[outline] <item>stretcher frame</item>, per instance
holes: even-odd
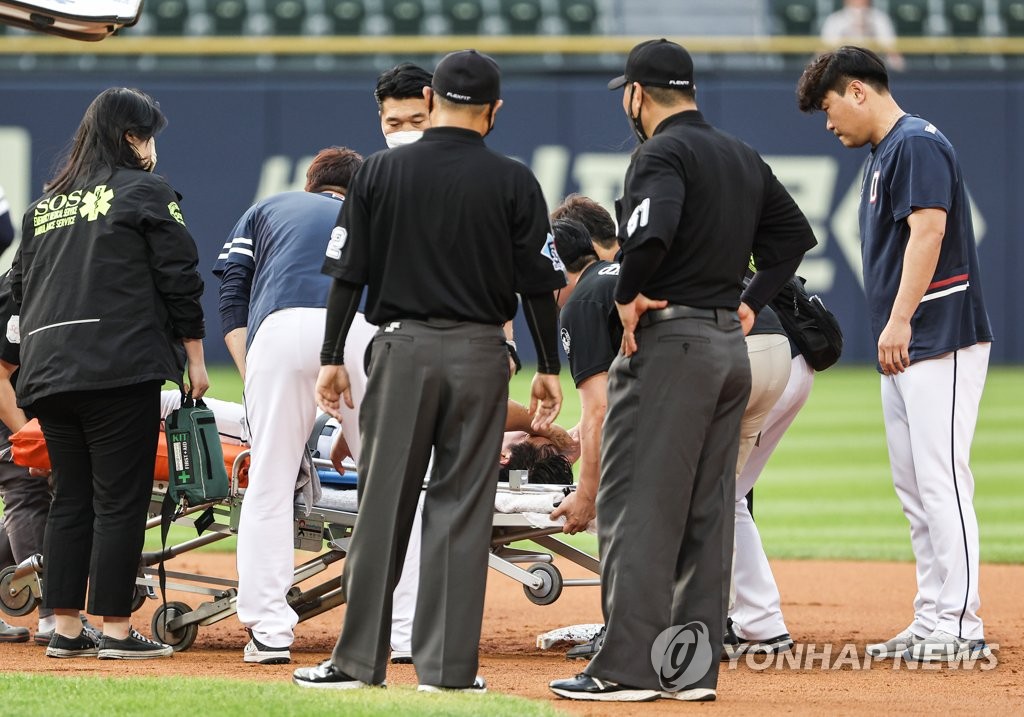
[[[597,559],[555,537],[562,532],[560,526],[536,526],[521,513],[494,513],[488,567],[521,584],[527,598],[536,605],[549,605],[558,599],[564,587],[599,586],[600,563]],[[315,506],[307,516],[301,507],[296,507],[294,527],[295,549],[319,553],[296,567],[287,599],[301,623],[345,603],[343,582],[336,576],[314,582],[315,578],[347,555],[357,512]],[[162,602],[150,620],[153,638],[173,647],[176,652],[186,650],[194,643],[200,627],[218,622],[237,613],[237,580],[165,569],[166,589],[203,596],[206,600],[194,608],[181,601]],[[239,476],[248,454],[248,450],[239,455],[232,469],[230,497],[222,501],[193,506],[176,515],[173,525],[204,526],[197,537],[142,554],[132,609],[136,611],[149,599],[157,599],[159,565],[189,552],[237,535],[238,521],[245,490],[239,487]],[[41,556],[33,556],[21,564],[0,571],[0,609],[13,616],[29,614],[41,601],[44,580]],[[161,507],[167,488],[167,481],[155,481],[146,530],[159,528]],[[553,561],[556,555],[595,574],[594,578],[565,579]],[[514,492],[552,492],[552,487],[524,485],[499,489]],[[528,539],[551,553],[511,546]],[[313,459],[317,467],[330,467],[329,461]]]

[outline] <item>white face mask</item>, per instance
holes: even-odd
[[[391,149],[413,143],[420,139],[423,134],[423,130],[409,130],[390,133],[385,136],[386,143],[389,149]]]

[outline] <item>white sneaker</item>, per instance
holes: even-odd
[[[883,659],[890,658],[894,658],[903,654],[907,649],[911,648],[924,640],[925,638],[917,635],[910,631],[909,627],[887,641],[880,643],[872,644],[868,644],[865,649],[867,654],[873,657]]]
[[[715,689],[707,688],[692,688],[692,689],[673,691],[662,691],[661,697],[667,699],[672,699],[682,701],[702,702],[713,701],[717,700],[717,693]]]
[[[965,658],[969,659],[989,656],[992,652],[983,639],[964,639],[944,631],[936,630],[932,634],[909,647],[903,654],[904,659],[925,662],[949,662]]]

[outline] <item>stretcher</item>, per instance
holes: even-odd
[[[166,590],[195,594],[203,601],[195,608],[182,601],[161,602],[151,620],[152,637],[182,652],[193,644],[200,628],[236,614],[237,579],[173,570],[173,559],[199,548],[225,540],[236,534],[245,492],[248,450],[233,451],[230,497],[223,501],[190,507],[176,517],[174,524],[197,527],[197,536],[142,555],[132,609],[137,610],[149,599],[156,599],[161,561],[165,564]],[[599,560],[559,539],[562,526],[549,520],[548,514],[564,495],[565,486],[530,486],[524,471],[513,471],[509,483],[499,483],[489,555],[489,567],[522,585],[526,597],[537,606],[555,603],[565,587],[599,585]],[[300,504],[295,505],[294,548],[318,554],[296,566],[288,601],[302,622],[345,603],[343,584],[337,576],[326,577],[322,573],[346,556],[357,514],[354,466],[347,466],[344,474],[334,470],[329,461],[315,455],[314,462],[322,484],[322,498],[307,512]],[[28,614],[40,603],[45,581],[41,555],[0,571],[0,609],[13,617]],[[147,530],[159,529],[161,507],[167,488],[167,478],[155,477]],[[593,578],[566,579],[554,562],[556,555],[595,574]],[[513,546],[528,539],[544,550]]]

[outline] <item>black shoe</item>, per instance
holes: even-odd
[[[102,635],[100,631],[89,623],[86,616],[83,613],[80,617],[82,624],[82,628],[86,635],[90,636],[98,645],[101,639]],[[50,640],[54,634],[55,630],[51,628],[50,630],[41,632],[37,631],[33,637],[35,644],[45,647],[49,645]]]
[[[172,647],[145,637],[130,627],[127,638],[119,640],[105,635],[100,639],[98,654],[99,659],[125,659],[136,660],[169,657],[174,653]]]
[[[29,639],[29,632],[28,628],[9,625],[6,621],[0,620],[0,642],[17,643],[27,642]]]
[[[596,635],[587,642],[577,645],[569,649],[566,653],[566,659],[572,660],[575,659],[591,659],[599,652],[603,645],[606,627],[602,626]]]
[[[245,645],[243,653],[243,659],[246,663],[269,664],[286,664],[291,662],[289,647],[276,648],[265,645],[254,637]]]
[[[727,642],[723,643],[722,661],[735,660],[746,654],[772,654],[786,652],[792,649],[794,642],[788,632],[771,638],[760,640],[742,640],[733,635],[736,641],[732,643]]]
[[[454,687],[440,686],[421,684],[418,687],[418,691],[431,693],[452,692],[456,692],[472,694],[483,694],[487,692],[486,682],[483,677],[477,676],[471,685],[464,687]]]
[[[49,642],[46,652],[46,657],[60,658],[95,657],[98,651],[97,644],[83,629],[77,637],[69,638],[54,632]]]
[[[658,690],[633,688],[597,678],[585,673],[580,673],[576,677],[562,680],[555,680],[549,683],[549,688],[557,695],[564,698],[579,700],[637,702],[653,701],[660,698],[663,694]]]
[[[726,631],[723,640],[723,648],[720,657],[720,661],[727,661],[738,658],[743,653],[737,651],[741,642],[734,630],[732,618],[727,618],[726,627]]]
[[[375,686],[361,681],[344,673],[328,660],[315,667],[305,667],[296,669],[293,673],[293,682],[297,685],[304,688],[345,689],[357,689]],[[385,683],[381,683],[379,687],[386,687]]]

